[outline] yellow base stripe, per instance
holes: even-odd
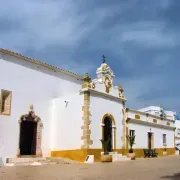
[[[87,154],[87,150],[80,149],[76,149],[74,150],[68,150],[56,151],[52,151],[51,153],[51,157],[59,157],[66,158],[77,161],[82,162],[84,162],[86,158]]]
[[[51,153],[51,157],[59,157],[66,158],[77,161],[82,162],[84,162],[88,154],[89,155],[94,155],[94,161],[96,162],[100,162],[101,160],[101,152],[103,152],[103,150],[101,149],[74,149],[76,150],[71,150],[53,151]],[[144,157],[144,153],[143,149],[133,149],[136,156],[136,158],[140,158]],[[126,149],[117,149],[113,151],[116,152],[119,154],[125,155],[126,156],[128,152]],[[175,155],[175,148],[167,148],[167,155]],[[163,156],[164,149],[162,148],[155,148],[155,150],[158,154],[158,156]]]

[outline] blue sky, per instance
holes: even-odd
[[[180,34],[180,23],[179,19],[180,5],[180,0],[82,0],[18,0],[14,1],[10,0],[2,1],[0,8],[0,47],[9,49],[37,59],[42,60],[80,74],[82,74],[88,71],[93,78],[96,76],[95,71],[102,61],[102,54],[107,55],[107,62],[111,67],[115,74],[115,83],[120,84],[124,87],[125,93],[128,100],[127,106],[136,109],[149,105],[162,105],[167,109],[171,109],[180,112],[180,83],[179,79],[180,73]]]

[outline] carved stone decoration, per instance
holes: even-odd
[[[91,84],[91,88],[94,89],[96,88],[96,86],[94,82]]]
[[[107,77],[109,76],[106,76],[104,82],[106,89],[106,93],[109,93],[111,86],[112,88],[111,80]]]
[[[106,62],[103,62],[99,68],[98,68],[96,72],[97,76],[97,81],[100,83],[104,83],[106,78],[107,77],[108,77],[108,81],[109,79],[111,86],[113,83],[113,79],[115,76],[113,72],[109,66],[108,66]]]
[[[124,102],[123,105],[122,112],[123,116],[122,121],[123,130],[123,134],[121,138],[122,144],[122,148],[126,148],[126,134],[127,136],[126,131],[126,125],[127,127],[126,123],[127,115],[125,104]]]
[[[83,114],[82,121],[83,119],[83,124],[81,128],[82,130],[82,135],[81,139],[83,142],[81,148],[84,149],[88,149],[90,146],[91,144],[92,146],[93,142],[91,139],[91,135],[90,137],[91,133],[90,127],[89,125],[91,124],[90,115],[91,117],[90,108],[90,92],[86,91],[88,92],[84,92],[84,106],[82,108]]]
[[[89,88],[87,87],[91,88],[90,81],[91,83],[91,78],[90,78],[88,73],[85,73],[84,77],[83,75],[83,80],[82,89],[85,88]]]
[[[41,120],[41,118],[36,115],[35,114],[33,107],[33,105],[31,105],[30,108],[29,113],[21,116],[19,120],[18,119],[19,127],[19,142],[17,150],[17,157],[18,157],[22,156],[20,154],[20,140],[21,136],[20,138],[21,125],[22,121],[24,121],[28,120],[29,117],[32,117],[31,119],[33,120],[31,121],[37,122],[37,127],[36,142],[36,156],[38,157],[42,157],[42,151],[41,147],[42,137],[42,132],[43,124]]]
[[[121,98],[125,98],[123,94],[124,90],[122,87],[123,86],[118,86],[119,96]]]

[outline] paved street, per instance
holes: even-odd
[[[180,180],[180,156],[171,156],[167,157],[164,157],[152,159],[138,159],[134,161],[123,162],[103,164],[102,163],[90,164],[67,164],[43,166],[36,166],[16,167],[12,167],[0,168],[0,180],[62,180],[90,180],[94,179],[101,180],[101,179],[106,180]]]

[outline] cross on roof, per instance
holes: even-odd
[[[106,58],[103,54],[102,56],[103,60],[103,64],[104,63],[106,62]]]

